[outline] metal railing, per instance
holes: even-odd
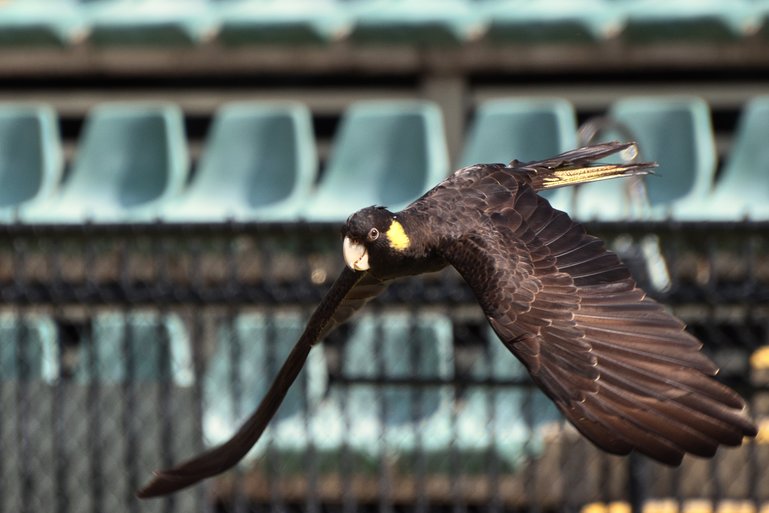
[[[103,511],[399,511],[577,511],[591,503],[621,501],[640,509],[655,499],[724,501],[742,499],[757,507],[769,500],[769,444],[754,442],[734,450],[721,450],[714,460],[686,459],[679,469],[669,469],[638,457],[624,458],[602,454],[563,422],[508,354],[497,357],[497,346],[470,291],[454,271],[399,281],[367,308],[362,317],[332,335],[313,355],[282,410],[252,455],[237,470],[167,499],[139,503],[132,494],[153,469],[173,464],[224,438],[261,398],[263,382],[279,365],[285,348],[341,268],[338,226],[322,224],[272,225],[230,224],[203,226],[150,224],[130,226],[4,226],[0,235],[0,511],[98,512]],[[767,414],[766,371],[756,351],[767,344],[769,324],[769,225],[765,223],[676,224],[654,223],[593,224],[588,227],[622,255],[642,285],[684,319],[722,369],[721,378],[747,396],[757,417]]]

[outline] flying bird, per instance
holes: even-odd
[[[686,453],[710,458],[719,445],[736,446],[757,432],[741,396],[713,378],[718,367],[700,351],[702,344],[686,331],[683,323],[643,292],[617,256],[563,212],[556,210],[536,191],[604,179],[645,174],[656,166],[652,163],[604,164],[597,162],[635,144],[612,142],[572,150],[547,160],[525,163],[515,160],[508,164],[477,164],[460,169],[398,213],[374,205],[352,214],[342,229],[345,267],[309,320],[308,325],[255,412],[230,440],[174,468],[155,472],[153,479],[136,494],[143,499],[168,494],[224,471],[236,464],[256,443],[300,371],[312,347],[397,278],[454,267],[472,289],[488,321],[505,346],[525,365],[535,383],[551,398],[568,420],[595,445],[613,454],[641,453],[665,464],[678,465]]]

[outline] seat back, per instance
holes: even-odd
[[[478,109],[467,137],[460,161],[461,166],[479,163],[507,163],[515,159],[524,162],[549,158],[576,146],[576,115],[573,107],[567,100],[555,98],[516,98],[485,101]],[[565,210],[570,207],[572,192],[571,188],[562,188],[539,193],[551,202],[554,207]]]
[[[610,116],[629,128],[639,144],[643,160],[657,161],[659,166],[654,175],[645,179],[648,200],[653,211],[669,210],[674,204],[707,195],[713,180],[716,163],[715,145],[708,104],[702,99],[694,97],[638,97],[620,100],[611,107]]]
[[[448,169],[447,152],[441,112],[435,104],[422,101],[360,102],[350,107],[346,112],[336,135],[327,168],[315,196],[304,213],[308,219],[344,219],[358,209],[375,204],[388,206],[396,210],[405,206],[446,176]]]
[[[347,342],[342,365],[342,372],[346,378],[397,380],[420,379],[450,379],[453,375],[452,326],[449,318],[438,315],[422,315],[413,317],[407,314],[382,314],[377,316],[365,316],[360,319]],[[420,421],[447,407],[450,397],[445,389],[438,387],[417,388],[405,383],[396,385],[385,384],[374,387],[365,385],[352,385],[348,398],[351,415],[379,418],[384,411],[384,425],[401,425]]]
[[[188,161],[182,113],[177,107],[169,105],[115,104],[105,104],[95,108],[88,116],[73,167],[70,180],[66,184],[62,195],[71,202],[81,203],[98,221],[100,211],[125,210],[142,206],[164,197],[178,194],[187,176]]]
[[[721,176],[715,186],[716,198],[731,201],[743,202],[748,213],[756,207],[766,209],[769,205],[769,141],[766,136],[769,132],[769,96],[763,96],[754,99],[745,106],[736,130],[734,142]]]
[[[147,383],[172,382],[178,386],[190,386],[194,380],[191,351],[188,335],[180,318],[174,315],[160,315],[152,312],[138,313],[109,312],[96,315],[92,323],[90,347],[83,347],[76,375],[79,381],[109,383]]]
[[[460,160],[460,167],[478,163],[507,163],[514,159],[525,162],[535,160],[545,159],[574,148],[576,144],[576,115],[572,105],[566,100],[554,98],[518,98],[487,101],[480,105],[476,113],[465,143]]]
[[[204,428],[207,440],[211,443],[223,441],[231,435],[243,419],[257,407],[304,329],[305,319],[298,312],[282,312],[273,314],[257,313],[241,314],[233,318],[224,318],[217,328],[217,345],[207,367],[204,382]],[[322,349],[311,351],[304,369],[285,397],[271,424],[272,430],[284,422],[301,416],[320,400],[326,388],[327,372]],[[257,446],[257,451],[264,446],[264,441]]]
[[[236,103],[227,105],[218,111],[208,137],[195,180],[188,195],[202,202],[229,204],[247,209],[275,206],[298,195],[305,196],[314,180],[317,164],[317,159],[310,111],[304,106],[299,104]]]
[[[45,106],[5,104],[0,106],[0,209],[18,206],[28,201],[48,195],[60,179],[62,168],[62,156],[56,114],[51,108]]]
[[[26,381],[30,380],[51,382],[59,377],[59,352],[56,324],[51,318],[44,316],[26,316],[10,314],[2,314],[0,318],[0,381],[7,381],[11,380]]]

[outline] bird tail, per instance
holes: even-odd
[[[514,160],[510,165],[517,168],[523,168],[529,172],[534,190],[550,189],[559,187],[615,178],[650,174],[657,165],[653,162],[634,162],[619,164],[597,164],[596,161],[617,153],[625,151],[631,152],[630,158],[635,158],[638,152],[636,143],[609,142],[585,147],[569,151],[547,160],[523,164]]]

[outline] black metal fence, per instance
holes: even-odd
[[[732,450],[721,450],[714,460],[686,459],[679,469],[669,469],[638,457],[620,458],[601,453],[564,424],[552,405],[532,387],[520,365],[495,340],[469,290],[452,270],[395,283],[359,317],[312,351],[308,364],[261,442],[237,470],[170,498],[139,503],[132,495],[154,468],[170,465],[226,438],[256,405],[312,309],[342,267],[337,225],[154,225],[5,226],[0,233],[0,512],[278,511],[577,511],[591,504],[617,502],[640,509],[666,498],[679,505],[704,498],[712,509],[736,499],[756,508],[769,501],[769,450],[763,430],[757,441]],[[667,303],[684,319],[722,369],[721,378],[747,396],[758,419],[769,412],[766,387],[769,359],[760,349],[769,342],[769,223],[675,224],[661,223],[591,224],[590,231],[604,237],[621,254],[650,294]]]

